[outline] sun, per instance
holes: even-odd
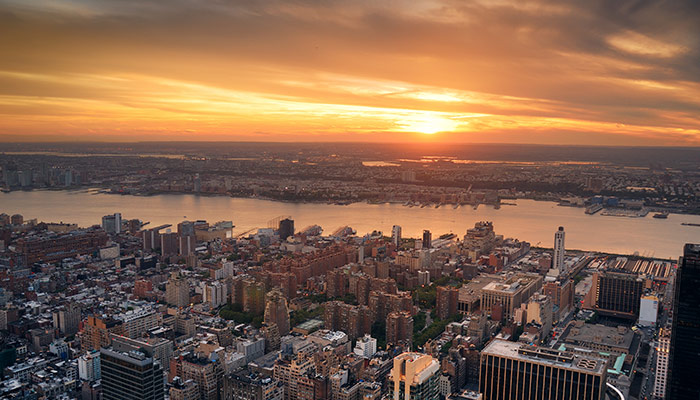
[[[457,121],[435,114],[423,114],[421,115],[413,116],[402,121],[398,122],[402,131],[422,133],[428,135],[455,130],[460,125]]]

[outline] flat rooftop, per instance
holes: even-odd
[[[521,273],[504,280],[491,282],[484,286],[482,290],[485,291],[490,291],[507,293],[511,294],[516,293],[526,287],[539,278],[539,276],[527,275]]]
[[[572,353],[544,347],[533,346],[520,343],[497,339],[493,339],[482,352],[482,355],[492,355],[522,361],[526,361],[588,373],[599,374],[604,374],[606,367],[606,360],[598,358],[581,356]]]
[[[566,343],[570,343],[582,345],[591,343],[600,344],[613,347],[622,348],[629,350],[632,346],[634,338],[634,332],[627,327],[621,326],[616,328],[598,324],[577,323],[571,328],[566,336],[562,340]]]

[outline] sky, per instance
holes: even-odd
[[[693,0],[652,1],[642,0],[346,0],[0,0],[0,141],[134,141],[155,140],[424,142],[700,146],[700,2]]]

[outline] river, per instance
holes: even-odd
[[[102,194],[91,191],[58,191],[37,190],[0,193],[0,212],[21,214],[27,219],[35,218],[47,222],[69,222],[84,226],[99,224],[103,215],[120,211],[125,219],[136,218],[151,222],[150,226],[165,224],[176,224],[185,219],[203,219],[209,221],[232,220],[235,226],[234,235],[256,227],[266,227],[267,221],[280,216],[292,216],[297,229],[314,224],[320,225],[327,234],[344,225],[352,226],[360,235],[379,229],[389,236],[393,224],[401,225],[404,237],[421,237],[423,229],[430,229],[434,238],[444,233],[453,232],[461,236],[479,220],[493,221],[496,233],[552,248],[554,233],[560,225],[566,228],[566,248],[626,254],[638,253],[645,256],[676,259],[681,253],[683,244],[689,242],[700,242],[700,227],[682,226],[681,222],[700,223],[700,216],[671,214],[667,219],[653,219],[650,213],[646,218],[615,217],[585,214],[582,208],[558,206],[554,203],[529,200],[516,200],[514,205],[504,205],[497,210],[490,206],[452,208],[451,204],[437,209],[430,207],[407,207],[400,204],[371,204],[359,203],[348,205],[293,203],[256,199],[200,196],[187,194],[170,194],[145,197]]]

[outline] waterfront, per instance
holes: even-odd
[[[345,224],[357,230],[359,235],[379,229],[389,236],[393,224],[401,225],[404,237],[419,237],[424,229],[430,229],[434,237],[451,232],[461,235],[478,220],[492,220],[497,234],[528,241],[535,245],[551,248],[555,231],[559,225],[566,227],[566,248],[626,254],[637,252],[643,255],[664,258],[678,258],[685,242],[697,242],[700,237],[700,228],[693,226],[682,226],[681,222],[700,223],[700,216],[671,214],[667,219],[654,219],[651,214],[643,218],[627,218],[585,214],[582,208],[558,206],[554,203],[529,200],[516,200],[517,206],[505,205],[498,210],[488,206],[480,206],[476,211],[471,207],[410,208],[399,204],[373,204],[357,203],[343,206],[328,204],[290,203],[257,199],[235,198],[221,196],[209,197],[186,194],[160,195],[146,197],[111,195],[85,191],[58,191],[36,190],[0,194],[0,211],[10,214],[19,213],[30,219],[49,222],[73,222],[82,227],[99,224],[103,215],[120,211],[124,218],[137,218],[151,222],[150,226],[165,224],[176,224],[185,219],[204,219],[210,222],[232,220],[235,226],[234,235],[258,227],[265,227],[268,220],[284,215],[293,217],[297,229],[314,224],[321,225],[326,235]]]

